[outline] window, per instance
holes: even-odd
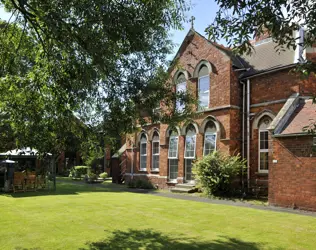
[[[146,171],[147,161],[147,138],[145,134],[144,133],[141,135],[140,144],[140,170],[145,171]]]
[[[269,133],[267,129],[269,126],[271,122],[271,119],[267,117],[263,117],[261,120],[261,122],[259,124],[259,156],[259,172],[266,172],[267,174],[269,167]]]
[[[169,146],[168,157],[170,159],[177,159],[178,157],[178,134],[174,132],[172,132],[170,136],[169,142]]]
[[[169,148],[168,152],[169,166],[169,180],[171,180],[172,181],[177,179],[178,173],[178,135],[175,131],[171,131],[169,141]]]
[[[182,93],[186,92],[186,80],[184,74],[179,74],[178,79],[177,77],[176,88],[177,93]],[[182,112],[184,110],[185,106],[186,105],[179,100],[177,100],[176,103],[176,109],[180,112]]]
[[[159,168],[159,159],[160,149],[159,134],[156,132],[154,132],[152,143],[152,170],[158,170]]]
[[[209,121],[206,125],[204,136],[204,149],[203,154],[204,156],[209,154],[216,150],[216,140],[217,136],[216,131],[216,127],[214,123],[215,122]]]
[[[194,159],[195,159],[196,139],[196,131],[193,125],[191,123],[187,128],[185,142],[185,152],[184,156],[185,160],[185,181],[188,182],[195,180],[192,172],[192,164]]]
[[[199,110],[201,110],[205,109],[209,107],[209,103],[210,87],[210,81],[209,72],[207,66],[203,65],[200,69],[199,72],[198,77],[198,92],[199,106]]]
[[[194,159],[195,157],[196,138],[196,133],[195,129],[193,125],[189,125],[187,129],[187,131],[185,141],[185,153],[184,158]]]
[[[177,180],[178,174],[178,159],[169,159],[169,180]]]

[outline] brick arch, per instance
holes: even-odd
[[[261,119],[265,116],[268,116],[273,121],[276,116],[271,110],[264,110],[260,112],[254,117],[254,118],[252,126],[252,130],[257,129],[258,129],[259,123]]]
[[[201,67],[201,66],[205,65],[208,69],[210,74],[211,73],[214,72],[213,67],[210,63],[209,61],[205,60],[201,60],[196,66],[194,70],[193,75],[194,78],[198,78],[198,74]]]
[[[181,129],[181,135],[186,135],[186,130],[188,126],[188,125],[192,124],[194,127],[196,131],[196,134],[198,134],[200,130],[198,124],[196,122],[192,121],[189,121],[185,123]]]
[[[155,127],[149,131],[148,136],[148,140],[151,141],[152,141],[154,133],[155,132],[157,132],[160,138],[160,133],[158,128],[156,127]]]
[[[216,130],[219,134],[221,131],[221,126],[218,120],[213,116],[210,115],[206,117],[202,122],[200,128],[200,133],[203,134],[204,134],[205,129],[206,125],[209,121],[211,121],[215,124]]]
[[[137,136],[136,141],[136,145],[138,148],[140,141],[141,135],[144,134],[145,134],[147,138],[147,142],[149,140],[149,136],[147,132],[148,131],[143,130],[140,132],[139,133]]]
[[[176,130],[179,136],[181,135],[181,132],[179,127],[177,126],[169,126],[166,131],[165,134],[165,138],[169,138],[169,134],[171,130]]]
[[[173,82],[176,82],[177,79],[180,74],[184,74],[186,80],[188,81],[190,77],[190,73],[187,71],[183,69],[178,69],[174,75],[173,78]]]

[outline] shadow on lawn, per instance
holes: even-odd
[[[16,198],[20,198],[40,196],[44,196],[65,195],[78,195],[79,193],[96,192],[125,192],[130,191],[125,186],[116,184],[108,183],[104,184],[106,185],[101,184],[97,184],[73,183],[71,181],[59,182],[58,180],[56,187],[56,191],[50,190],[44,190],[32,191],[13,193],[0,193],[0,196],[6,196]],[[144,193],[147,191],[141,192],[140,190],[140,193]]]
[[[124,249],[136,250],[141,249],[161,250],[166,249],[179,249],[183,250],[188,249],[211,249],[216,250],[225,249],[229,250],[238,249],[243,249],[254,250],[261,249],[262,245],[252,242],[245,242],[238,239],[225,237],[212,241],[201,241],[197,238],[189,238],[185,236],[182,236],[174,238],[162,233],[154,231],[150,229],[142,230],[134,230],[130,229],[129,231],[122,231],[118,230],[113,232],[108,233],[112,235],[110,237],[102,241],[94,242],[88,242],[86,248],[80,248],[80,250],[84,250],[86,249],[91,250]]]

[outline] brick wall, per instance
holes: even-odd
[[[294,137],[274,139],[273,142],[273,159],[279,161],[271,166],[269,174],[269,204],[297,208],[316,211],[316,153],[312,151],[312,137],[308,136],[302,137]]]
[[[316,93],[316,79],[314,75],[312,75],[308,78],[302,78],[292,73],[287,70],[278,71],[273,73],[256,77],[251,79],[251,104],[261,103],[265,102],[278,100],[282,99],[286,99],[294,93],[300,93],[300,95],[307,96],[312,95]]]
[[[307,78],[301,78],[287,69],[265,75],[263,75],[250,79],[251,87],[251,105],[260,104],[267,102],[267,104],[250,108],[250,112],[252,115],[250,125],[250,174],[251,182],[254,183],[259,180],[264,185],[268,185],[268,176],[270,176],[270,169],[268,174],[258,173],[258,164],[259,160],[258,147],[258,130],[253,128],[253,123],[259,114],[264,111],[270,111],[273,115],[277,115],[285,103],[286,99],[290,97],[294,93],[298,93],[303,96],[315,95],[316,91],[316,79],[314,74]],[[272,165],[272,159],[270,154],[269,156],[270,166]],[[279,101],[284,100],[283,102],[275,103],[270,103],[268,102]]]

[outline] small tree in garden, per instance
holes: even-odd
[[[233,182],[239,174],[241,174],[243,168],[246,168],[246,161],[241,158],[240,155],[234,156],[230,156],[225,154],[218,151],[214,151],[213,153],[206,156],[199,160],[193,164],[193,173],[195,174],[198,185],[202,190],[202,191],[208,195],[226,195],[233,194],[234,190],[233,186]]]

